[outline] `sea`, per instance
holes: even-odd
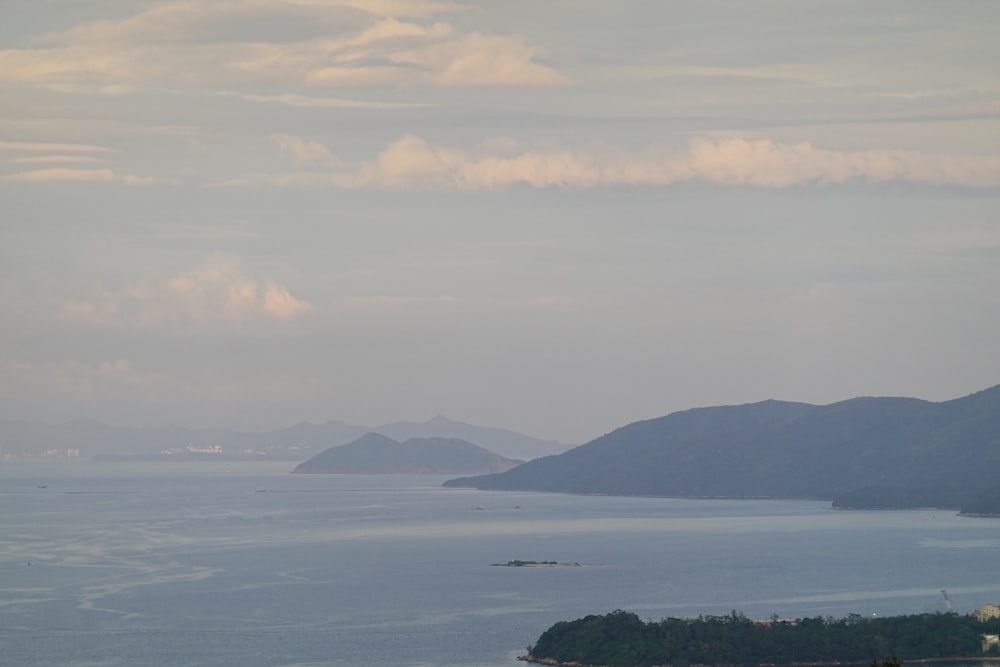
[[[554,622],[623,609],[649,619],[742,613],[754,619],[893,615],[945,611],[949,601],[960,614],[1000,600],[1000,519],[961,517],[951,510],[841,511],[813,500],[738,500],[592,496],[441,488],[442,476],[294,475],[288,462],[126,463],[0,461],[0,664],[13,666],[398,667],[509,667]],[[556,561],[555,567],[505,567],[510,560]]]

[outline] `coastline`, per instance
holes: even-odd
[[[710,665],[696,664],[690,664],[685,667],[859,667],[866,663],[852,662],[822,661],[820,662],[765,663],[714,664]],[[960,662],[981,662],[1000,663],[1000,656],[976,656],[971,657],[945,657],[910,659],[902,661],[903,665],[913,663],[928,665],[945,664]],[[560,662],[550,658],[536,658],[529,655],[517,656],[516,660],[531,664],[545,665],[549,667],[613,667],[606,665],[594,665],[578,662]],[[673,667],[671,664],[652,666],[655,667]],[[615,667],[629,667],[622,665],[616,665]]]

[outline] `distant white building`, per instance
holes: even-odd
[[[188,444],[186,448],[188,453],[207,454],[221,454],[223,450],[221,445],[207,445],[202,447],[198,447],[192,444]]]
[[[976,618],[980,621],[985,621],[994,618],[1000,618],[1000,605],[996,604],[986,604],[978,609],[975,614]]]

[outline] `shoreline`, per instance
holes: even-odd
[[[864,662],[817,661],[819,662],[762,663],[712,664],[713,665],[693,664],[687,665],[687,667],[857,667],[867,664]],[[1000,663],[1000,655],[972,657],[945,657],[925,658],[902,660],[903,665],[910,663],[915,663],[928,665],[958,662],[983,662]],[[594,665],[578,662],[561,662],[548,658],[535,658],[528,655],[517,656],[516,660],[531,664],[545,665],[549,667],[612,667],[607,665]],[[672,665],[666,664],[653,667],[673,667]],[[628,667],[626,666],[613,666],[617,667]]]

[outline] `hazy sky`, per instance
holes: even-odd
[[[415,0],[10,0],[0,4],[0,417],[55,422],[82,417],[129,425],[222,426],[253,430],[337,419],[368,425],[437,415],[573,442],[585,441],[624,424],[690,407],[778,399],[826,403],[861,395],[903,395],[947,400],[1000,382],[1000,1],[925,1]]]

